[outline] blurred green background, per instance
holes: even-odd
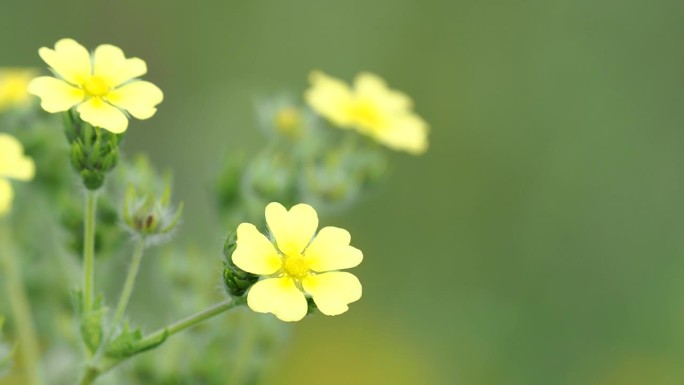
[[[430,151],[423,157],[394,155],[392,174],[380,191],[348,213],[325,221],[349,229],[367,258],[357,272],[364,285],[364,298],[342,317],[315,317],[295,325],[293,349],[267,382],[275,384],[358,384],[575,385],[683,384],[684,380],[684,153],[684,2],[677,0],[633,1],[603,0],[488,0],[204,1],[3,1],[0,5],[0,64],[43,67],[36,50],[69,36],[90,47],[109,42],[149,62],[149,79],[164,89],[166,98],[154,120],[133,123],[124,146],[127,153],[149,152],[156,166],[176,170],[177,197],[187,202],[182,237],[217,253],[205,258],[215,264],[226,229],[215,228],[208,180],[215,174],[219,157],[229,151],[255,152],[263,142],[254,120],[253,98],[278,91],[303,92],[309,70],[317,68],[347,79],[363,69],[377,72],[416,100],[417,110],[432,126]]]

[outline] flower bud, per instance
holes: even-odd
[[[279,138],[284,138],[291,142],[295,142],[300,141],[308,136],[313,115],[299,105],[298,101],[293,95],[287,94],[282,94],[271,97],[258,99],[255,103],[255,107],[260,128],[270,137]]]
[[[292,107],[285,107],[278,110],[275,114],[274,121],[273,123],[278,133],[279,133],[289,139],[294,140],[300,140],[304,134],[304,118],[301,111],[299,109]]]
[[[70,110],[62,114],[66,137],[71,146],[70,155],[72,166],[81,178],[86,188],[90,190],[97,190],[103,185],[107,173],[117,166],[119,155],[119,145],[122,135],[114,134],[91,125],[83,121]]]
[[[153,243],[172,233],[180,221],[183,209],[183,202],[176,207],[171,205],[171,174],[162,177],[157,174],[146,157],[138,155],[132,163],[125,163],[122,169],[121,178],[124,185],[128,186],[125,192],[121,192],[124,196],[122,214],[124,223],[131,233],[143,237],[149,242]]]
[[[170,233],[175,229],[179,222],[183,211],[183,203],[180,203],[176,209],[170,206],[171,188],[170,184],[167,184],[164,191],[161,196],[157,197],[151,193],[139,193],[134,186],[130,185],[124,199],[124,205],[123,212],[124,222],[131,232],[150,239],[156,236],[162,236]]]

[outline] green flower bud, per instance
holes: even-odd
[[[139,193],[134,186],[130,185],[124,199],[124,203],[123,212],[124,222],[131,232],[146,237],[149,241],[153,241],[160,236],[170,234],[177,226],[180,220],[184,206],[182,202],[175,208],[170,206],[171,187],[169,182],[162,195],[158,197],[150,193]]]
[[[83,121],[72,111],[68,111],[63,114],[63,122],[65,126],[65,134],[71,147],[70,156],[72,166],[82,180],[86,188],[90,190],[98,190],[104,183],[106,174],[117,166],[119,155],[119,145],[122,135],[113,134],[108,131],[95,127]]]
[[[123,222],[131,233],[144,238],[149,243],[157,243],[168,238],[180,222],[183,210],[183,202],[176,207],[171,204],[172,184],[172,176],[168,173],[162,177],[152,167],[147,157],[143,156],[137,156],[132,163],[124,163],[116,181],[121,181],[121,186],[127,186],[126,190],[117,192],[124,196],[122,212]]]

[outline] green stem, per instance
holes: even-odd
[[[22,280],[21,269],[14,253],[14,249],[11,243],[12,238],[9,227],[3,225],[0,229],[0,257],[5,273],[6,288],[15,327],[17,328],[20,350],[23,359],[24,369],[28,379],[28,383],[32,385],[39,385],[43,383],[42,378],[42,371],[40,367],[40,363],[39,344],[32,317],[29,303]]]
[[[95,357],[94,362],[97,362],[103,353],[112,336],[119,327],[123,319],[129,302],[134,288],[136,279],[145,249],[145,238],[140,238],[137,242],[135,248],[131,264],[128,271],[126,280],[117,306],[116,312],[112,321],[109,329],[105,335],[106,337],[101,344]]]
[[[168,337],[198,324],[217,315],[236,307],[244,303],[244,299],[235,299],[233,300],[227,300],[211,307],[205,310],[185,318],[173,324],[159,330],[147,336],[140,341],[140,344],[143,345],[148,342],[155,341],[161,338],[165,335]]]
[[[95,243],[96,202],[96,192],[88,190],[86,194],[85,220],[83,253],[84,257],[83,284],[83,310],[84,314],[88,314],[92,310],[94,295],[94,265]]]
[[[198,313],[194,314],[168,326],[158,330],[150,334],[137,342],[137,345],[143,346],[157,342],[160,340],[164,341],[170,336],[178,333],[222,313],[244,304],[245,300],[244,297],[232,300],[227,300]],[[107,372],[138,353],[131,356],[107,362],[100,367],[91,364],[85,368],[84,373],[77,385],[88,385],[94,382],[98,376]]]

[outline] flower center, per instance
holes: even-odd
[[[292,256],[285,256],[284,267],[285,273],[290,276],[294,278],[300,278],[306,275],[309,271],[309,267],[307,262],[303,255],[300,254]]]
[[[110,88],[109,84],[101,77],[96,75],[91,75],[86,81],[83,86],[85,91],[91,96],[96,97],[100,97],[105,95],[109,92]]]
[[[374,103],[367,101],[358,101],[349,106],[348,111],[352,118],[354,120],[363,127],[373,130],[380,129],[383,123],[383,118],[381,112]]]

